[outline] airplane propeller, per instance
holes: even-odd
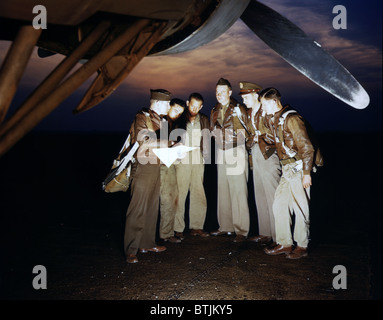
[[[272,9],[257,1],[252,0],[242,15],[241,18],[248,27],[262,40],[292,66],[318,85],[332,94],[344,102],[357,109],[362,109],[368,106],[370,100],[368,94],[350,73],[347,69],[342,66],[336,59],[323,49],[320,44],[309,37],[298,27],[290,21]]]

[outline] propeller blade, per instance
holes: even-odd
[[[347,69],[342,66],[337,60],[322,48],[320,44],[310,38],[298,27],[275,11],[257,1],[252,0],[242,15],[241,18],[248,27],[262,40],[285,60],[312,81],[344,102],[357,109],[363,109],[367,107],[370,101],[369,95],[350,73]]]

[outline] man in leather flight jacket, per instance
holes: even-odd
[[[287,259],[298,259],[307,256],[307,250],[309,239],[309,207],[311,179],[310,173],[313,167],[314,153],[314,148],[311,142],[306,129],[303,118],[295,111],[286,113],[289,109],[289,106],[283,107],[281,103],[281,96],[278,90],[274,88],[268,88],[259,93],[262,106],[266,113],[275,115],[271,119],[270,124],[273,129],[277,152],[282,166],[282,176],[276,191],[273,207],[277,246],[265,249],[265,253],[271,255],[286,254]],[[295,213],[295,223],[293,235],[291,229],[291,215]],[[293,245],[293,240],[298,244],[294,249]]]
[[[217,82],[216,89],[216,95],[218,103],[214,107],[211,112],[210,119],[210,129],[216,142],[216,149],[217,153],[216,157],[218,180],[218,188],[217,217],[219,226],[218,230],[211,233],[213,235],[232,234],[234,231],[236,235],[235,242],[242,242],[247,238],[250,227],[250,219],[248,201],[247,178],[248,180],[248,156],[245,144],[246,139],[248,136],[247,112],[246,107],[237,103],[236,99],[231,98],[232,90],[231,85],[228,80],[222,78]]]
[[[137,113],[130,132],[133,144],[137,141],[140,146],[135,155],[135,161],[132,166],[131,198],[126,215],[124,239],[124,251],[127,263],[138,263],[137,253],[160,252],[166,250],[166,247],[157,245],[155,241],[156,239],[156,228],[159,208],[160,188],[160,161],[152,150],[163,144],[168,144],[167,135],[166,140],[162,141],[160,131],[166,126],[167,132],[167,123],[164,118],[167,114],[169,110],[169,102],[171,98],[171,93],[163,89],[151,90],[150,109],[145,108]]]
[[[280,181],[281,167],[275,146],[274,135],[268,124],[268,117],[262,108],[259,99],[259,92],[263,89],[258,84],[249,82],[239,82],[240,94],[244,103],[248,107],[249,127],[251,134],[246,145],[250,155],[249,160],[252,167],[254,193],[257,211],[258,225],[258,235],[248,238],[252,241],[262,245],[275,241],[276,237],[275,232],[275,222],[272,208],[276,189]]]

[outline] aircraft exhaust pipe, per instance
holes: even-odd
[[[41,34],[42,29],[36,29],[31,25],[26,25],[21,27],[7,54],[0,71],[0,124],[4,119],[12,101],[20,80],[23,74],[32,53],[32,51],[38,40]]]
[[[68,73],[88,51],[105,33],[111,25],[111,21],[104,21],[99,24],[79,45],[73,52],[69,55],[57,66],[28,98],[12,116],[11,118],[0,127],[0,136],[1,136],[25,116],[45,97],[55,89]]]
[[[140,41],[136,39],[131,46],[128,54],[115,56],[99,69],[99,73],[87,91],[77,107],[73,110],[73,114],[84,112],[92,108],[101,102],[114,92],[116,89],[135,67],[148,53],[151,49],[159,40],[167,23],[161,22],[154,32],[149,35],[149,32],[142,32],[138,37],[138,39],[141,35],[145,42]],[[128,48],[124,48],[125,51]]]
[[[10,129],[6,133],[0,140],[0,156],[2,156],[27,133],[56,108],[88,79],[93,74],[103,65],[107,62],[125,46],[131,38],[138,34],[143,28],[149,24],[151,20],[145,19],[141,19],[131,25],[121,34],[90,60],[70,76],[48,96],[43,100],[25,117],[21,119],[17,126]]]

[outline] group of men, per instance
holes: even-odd
[[[309,206],[311,179],[310,173],[314,164],[314,148],[309,138],[303,118],[288,106],[283,107],[280,94],[276,88],[263,89],[257,83],[239,82],[240,92],[244,105],[237,102],[232,96],[232,87],[228,79],[220,78],[216,85],[217,104],[211,109],[210,118],[200,112],[205,101],[200,93],[192,93],[186,102],[180,99],[172,99],[171,93],[163,89],[151,90],[150,106],[137,113],[130,131],[132,143],[139,142],[139,147],[132,166],[131,198],[126,217],[124,244],[125,255],[128,263],[138,263],[137,253],[162,252],[167,248],[156,244],[156,229],[159,210],[160,213],[159,236],[166,242],[179,243],[184,240],[185,220],[185,202],[189,193],[189,226],[191,235],[203,237],[235,234],[234,243],[249,240],[266,246],[265,253],[271,255],[286,254],[287,259],[297,259],[306,256],[309,239]],[[211,163],[211,139],[215,141],[215,163],[217,167],[218,186],[217,195],[217,212],[218,230],[209,233],[203,230],[207,209],[207,202],[204,186],[204,163]],[[248,180],[249,160],[253,173],[254,190],[257,210],[259,235],[248,238],[250,227],[250,215],[248,201]],[[154,152],[159,148],[174,149],[186,145],[188,151],[178,153],[176,162],[164,165]],[[291,231],[293,213],[295,217],[294,232]]]

